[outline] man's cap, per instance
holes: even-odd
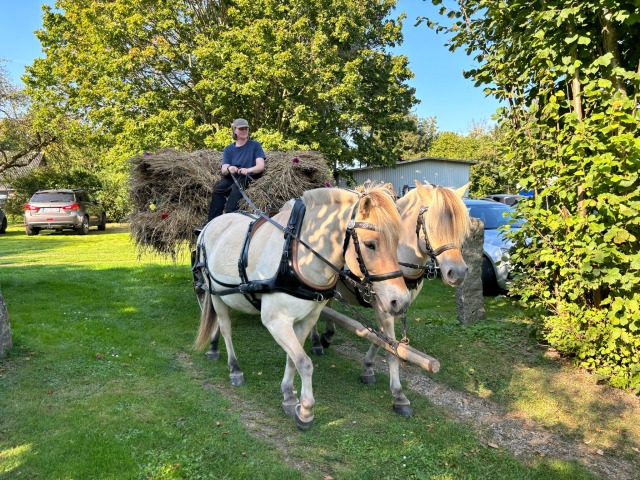
[[[249,126],[248,121],[242,118],[238,118],[233,121],[232,126],[233,129],[237,128],[246,127],[248,128]]]

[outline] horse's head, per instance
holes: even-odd
[[[406,247],[418,252],[425,260],[429,257],[434,258],[440,269],[441,276],[444,282],[455,287],[463,283],[467,271],[467,266],[462,257],[461,250],[462,244],[469,231],[470,223],[468,211],[462,200],[468,184],[456,190],[429,184],[422,184],[416,180],[416,188],[407,193],[398,203],[403,219],[403,238],[400,243],[406,242]]]
[[[398,261],[397,251],[401,226],[401,221],[398,210],[388,189],[378,185],[368,185],[363,190],[358,201],[354,221],[350,223],[352,239],[346,249],[344,259],[348,269],[365,282],[371,284],[372,303],[385,312],[395,315],[403,312],[409,306],[409,294],[404,283]]]

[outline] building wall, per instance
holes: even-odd
[[[434,184],[456,188],[469,182],[470,167],[478,162],[454,160],[438,158],[423,158],[399,163],[394,167],[371,167],[356,169],[350,171],[357,185],[361,185],[368,180],[375,182],[391,183],[400,197],[405,185],[414,186],[417,179],[422,183],[428,182]],[[347,186],[347,179],[340,175],[338,185],[343,187]]]

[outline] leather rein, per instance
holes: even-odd
[[[347,275],[344,270],[339,269],[304,241],[294,232],[280,224],[260,210],[249,198],[234,174],[231,174],[233,180],[248,205],[253,209],[254,213],[280,230],[306,248],[330,268],[344,281],[361,291],[363,295],[369,298],[375,293],[371,289],[373,282],[378,282],[400,277],[403,275],[402,270],[376,275],[370,275],[363,259],[358,238],[356,231],[357,228],[376,231],[376,227],[370,223],[364,222],[359,222],[355,220],[362,195],[354,191],[359,197],[352,211],[351,218],[347,226],[345,238],[343,245],[343,259],[345,256],[350,240],[354,241],[353,242],[359,267],[364,276],[361,281]]]

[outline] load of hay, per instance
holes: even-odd
[[[193,229],[206,224],[213,185],[220,179],[221,151],[201,150],[188,153],[170,149],[164,149],[154,153],[148,153],[129,159],[132,166],[130,193],[133,206],[131,218],[131,236],[135,243],[139,255],[153,253],[171,257],[175,260],[183,252],[194,248],[196,239]],[[298,151],[290,152],[266,151],[267,167],[262,177],[251,184],[246,192],[252,203],[263,212],[277,210],[290,199],[300,197],[306,190],[333,185],[332,176],[321,154],[311,151]],[[253,210],[244,200],[239,208],[249,211]]]

